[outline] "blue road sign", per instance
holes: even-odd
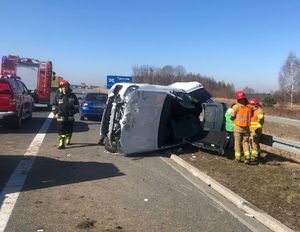
[[[107,78],[107,89],[109,89],[116,83],[124,82],[128,83],[132,83],[132,76],[118,76],[108,75]]]

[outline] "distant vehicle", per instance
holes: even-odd
[[[18,76],[9,76],[11,75],[6,76],[0,75],[0,124],[11,123],[15,128],[20,128],[22,124],[22,120],[27,118],[31,119],[32,117],[33,102],[33,98],[25,85]]]
[[[21,77],[23,82],[24,82],[29,90],[33,93],[35,104],[35,106],[44,106],[49,107],[50,103],[51,82],[53,77],[52,66],[52,61],[42,61],[35,59],[27,58],[23,58],[16,56],[8,55],[10,56],[3,56],[1,64],[1,75],[13,75]]]
[[[101,119],[103,113],[106,107],[106,103],[108,95],[106,94],[108,93],[89,92],[87,94],[86,92],[81,101],[79,112],[80,116],[80,120],[84,120],[86,118],[90,119],[93,118]]]
[[[176,83],[169,86],[165,86],[142,84],[117,83],[109,91],[108,96],[107,107],[104,112],[101,125],[101,134],[104,138],[104,144],[106,149],[113,153],[117,152],[127,154],[146,152],[167,148],[185,143],[189,143],[195,146],[218,152],[224,154],[225,149],[228,139],[227,135],[224,129],[224,115],[226,110],[223,104],[216,103],[211,99],[211,95],[207,92],[201,84],[197,82],[186,82],[182,83]]]

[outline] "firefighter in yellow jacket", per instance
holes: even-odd
[[[231,114],[232,119],[234,123],[234,140],[235,160],[241,163],[241,158],[243,152],[245,156],[244,164],[245,163],[249,163],[250,161],[250,150],[249,145],[250,129],[250,125],[252,114],[252,107],[249,103],[244,92],[242,91],[237,91],[235,95],[236,101],[237,99],[237,104],[234,105]]]
[[[75,94],[71,90],[69,82],[65,80],[60,80],[60,87],[57,92],[52,104],[52,110],[57,120],[57,131],[59,135],[59,144],[58,149],[64,149],[66,145],[70,145],[73,130],[74,116],[78,112],[79,108],[79,103],[77,98]]]
[[[259,102],[256,98],[252,98],[254,99],[250,99],[250,103],[253,107],[254,112],[252,117],[251,120],[250,130],[251,132],[251,140],[250,138],[252,150],[251,151],[251,161],[256,162],[260,155],[260,148],[259,143],[262,133],[262,127],[264,123],[264,113],[262,108]]]

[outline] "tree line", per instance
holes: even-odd
[[[142,66],[135,65],[133,68],[133,75],[135,83],[143,83],[163,85],[167,85],[171,84],[175,82],[186,82],[195,81],[199,82],[215,97],[222,97],[233,98],[235,91],[234,85],[231,83],[226,83],[223,81],[217,81],[211,77],[204,76],[200,74],[187,73],[186,69],[181,65],[176,66],[168,65],[161,68],[148,65],[140,65]]]
[[[187,73],[186,69],[181,65],[176,66],[166,65],[162,68],[149,65],[140,65],[142,66],[135,65],[132,69],[134,79],[136,83],[143,83],[163,85],[168,85],[177,82],[183,82],[196,81],[201,83],[214,97],[233,98],[235,91],[234,83],[225,83],[225,81],[216,81],[213,77],[209,77],[204,75],[191,73]],[[261,93],[256,93],[255,90],[247,86],[243,89],[249,97],[256,97],[263,101],[263,97],[267,97],[269,102],[270,98],[274,98],[271,102],[290,102],[290,107],[292,110],[295,103],[300,103],[300,61],[295,54],[291,52],[282,66],[279,72],[278,79],[279,89],[271,94]]]

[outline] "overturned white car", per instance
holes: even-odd
[[[179,82],[168,86],[151,85],[147,84],[121,83],[115,84],[109,91],[106,110],[104,112],[100,130],[100,134],[104,140],[105,147],[108,151],[129,154],[147,152],[162,149],[181,144],[186,142],[198,147],[216,151],[223,154],[228,140],[227,134],[224,130],[224,116],[226,108],[223,104],[216,103],[211,99],[211,95],[206,91],[200,83],[196,82]]]

